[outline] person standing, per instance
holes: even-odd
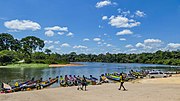
[[[85,76],[83,74],[82,83],[82,89],[81,87],[82,91],[84,87],[86,92],[86,90],[87,82]]]
[[[123,84],[124,84],[124,78],[121,72],[120,74],[120,88],[117,90],[121,90],[121,88],[122,86],[125,92],[126,90]]]

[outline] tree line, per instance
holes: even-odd
[[[72,62],[97,62],[114,63],[138,63],[155,64],[159,64],[172,65],[176,65],[180,66],[180,50],[174,51],[162,51],[160,50],[154,53],[149,53],[133,54],[126,54],[122,53],[114,54],[109,53],[96,55],[94,54],[87,54],[89,55],[84,54],[80,54],[78,55],[74,52],[71,53],[64,56],[62,56],[68,58],[67,60],[71,61]]]
[[[15,63],[20,63],[23,59],[25,63],[37,63],[50,64],[54,64],[74,62],[96,62],[115,63],[140,63],[157,64],[176,65],[180,66],[180,50],[174,51],[160,51],[160,50],[154,53],[150,53],[132,54],[126,54],[122,53],[114,54],[108,53],[95,55],[97,54],[77,54],[74,52],[72,52],[68,54],[64,54],[52,53],[50,49],[45,49],[45,51],[42,51],[45,45],[43,40],[39,38],[32,36],[28,36],[20,40],[16,39],[11,35],[6,33],[2,33],[1,35],[0,33],[0,65],[5,65]],[[36,51],[39,50],[39,52]]]

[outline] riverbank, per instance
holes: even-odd
[[[72,66],[85,66],[81,64],[69,63],[71,64],[50,64],[49,67],[59,67]]]
[[[31,63],[33,64],[12,64],[5,66],[0,66],[0,68],[48,68],[50,66],[47,64],[35,64]]]
[[[0,68],[42,68],[55,67],[59,67],[72,66],[84,66],[81,64],[76,64],[72,63],[68,64],[49,64],[51,65],[47,64],[35,64],[31,63],[33,64],[13,64],[5,66],[0,66]]]
[[[180,101],[180,75],[173,75],[173,77],[166,78],[150,79],[143,79],[137,80],[134,82],[129,82],[125,83],[125,87],[129,90],[127,91],[118,91],[119,83],[111,83],[93,86],[89,86],[87,87],[88,91],[79,91],[78,92],[77,87],[68,87],[64,88],[62,87],[46,89],[37,91],[37,90],[34,91],[20,92],[8,94],[0,94],[0,101],[60,101],[58,100],[65,101],[115,101],[120,101],[118,100],[125,101]]]

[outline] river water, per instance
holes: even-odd
[[[156,69],[165,71],[168,70],[176,70],[177,68],[179,69],[180,67],[177,67],[165,65],[144,64],[130,63],[106,63],[88,62],[81,62],[79,63],[84,65],[82,66],[69,66],[61,68],[0,68],[0,82],[3,82],[8,83],[12,85],[15,81],[22,82],[30,79],[33,77],[36,79],[40,79],[42,76],[43,80],[47,80],[49,77],[54,78],[54,77],[62,75],[62,76],[67,75],[77,75],[81,76],[84,75],[87,77],[89,77],[89,75],[93,75],[95,77],[99,78],[100,75],[105,73],[122,72],[128,73],[131,69],[139,71],[139,70],[146,69],[148,66],[148,69]],[[55,84],[51,87],[55,87],[60,86],[57,84]]]

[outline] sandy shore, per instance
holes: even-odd
[[[72,64],[50,64],[49,67],[59,67],[72,66],[84,66],[81,64],[74,64],[70,63]]]
[[[36,91],[19,92],[15,93],[7,94],[0,94],[0,101],[180,101],[180,75],[177,76],[169,77],[170,78],[152,79],[143,79],[125,83],[125,87],[129,90],[127,91],[118,91],[119,83],[112,83],[99,85],[93,86],[88,86],[88,91],[79,91],[75,89],[78,87],[69,87],[63,88],[61,87],[57,88],[53,88]]]

